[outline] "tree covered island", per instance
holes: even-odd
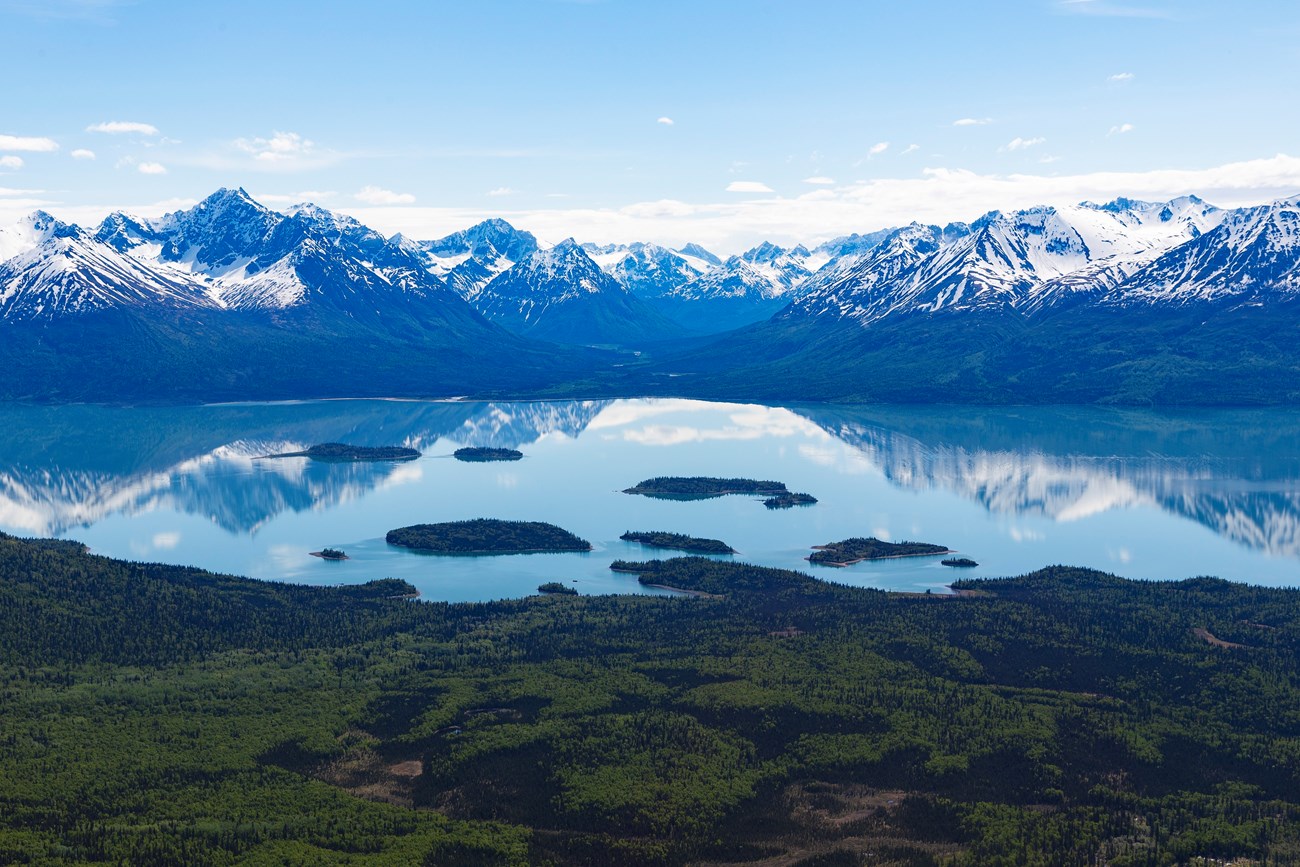
[[[310,552],[310,556],[312,556],[327,560],[336,561],[340,561],[350,559],[343,550],[327,547],[315,552]]]
[[[960,568],[970,568],[977,567],[979,564],[972,559],[963,557],[957,558],[949,558],[941,561],[941,565]]]
[[[531,553],[586,552],[593,548],[590,543],[559,527],[543,522],[509,521],[494,519],[476,519],[464,521],[414,525],[393,530],[386,534],[388,544],[429,553],[456,555],[485,555]]]
[[[763,505],[769,509],[785,509],[800,506],[812,505],[818,502],[816,498],[808,494],[787,491],[764,500]]]
[[[624,541],[637,542],[648,547],[677,550],[700,554],[714,554],[723,555],[736,553],[734,549],[720,540],[694,537],[683,534],[664,532],[649,532],[627,531],[619,538]]]
[[[382,446],[378,447],[358,446],[340,443],[326,443],[314,445],[303,451],[283,453],[264,456],[268,459],[275,458],[306,457],[322,462],[359,462],[406,461],[418,458],[422,455],[418,450],[399,446]]]
[[[824,545],[814,546],[814,551],[807,559],[813,564],[843,567],[867,560],[887,559],[905,557],[942,555],[953,553],[947,546],[907,541],[896,543],[882,541],[873,537],[866,538],[857,537]]]
[[[482,447],[464,447],[455,450],[452,456],[458,460],[466,462],[483,462],[516,461],[522,459],[523,455],[519,450],[504,448]]]
[[[556,581],[549,581],[538,586],[538,593],[545,595],[578,595],[577,589],[569,585]]]
[[[624,493],[641,495],[662,499],[685,500],[706,499],[729,495],[745,495],[774,496],[789,493],[784,483],[774,481],[737,478],[690,477],[665,477],[647,479],[630,488],[625,489]]]

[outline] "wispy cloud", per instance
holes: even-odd
[[[725,189],[726,192],[741,193],[772,193],[775,191],[764,183],[752,181],[732,181]]]
[[[364,203],[372,205],[403,205],[415,203],[416,199],[414,195],[407,193],[399,193],[372,185],[367,185],[354,195],[355,199]]]
[[[1171,19],[1175,17],[1171,9],[1149,6],[1136,6],[1121,0],[1057,0],[1056,8],[1064,13],[1107,17],[1160,19]]]
[[[803,183],[813,185],[832,185],[836,182],[832,178],[824,176],[814,176],[803,179]]]
[[[1109,136],[1119,135],[1129,133],[1135,129],[1134,125],[1130,123],[1123,123],[1111,127],[1107,134]]]
[[[1001,151],[1008,151],[1012,152],[1027,149],[1043,143],[1047,140],[1042,137],[1027,138],[1017,137],[998,149]]]
[[[992,124],[994,119],[987,117],[981,118],[965,117],[953,121],[952,125],[956,127],[978,126]]]
[[[59,144],[52,139],[45,137],[35,137],[0,134],[0,150],[11,151],[38,152],[51,152],[59,149]]]
[[[501,186],[488,191],[486,195],[493,197],[499,197],[512,195],[517,191],[507,186]]]
[[[166,167],[159,163],[155,162],[142,162],[137,165],[137,172],[149,175],[162,175],[167,173]]]
[[[297,161],[312,155],[315,149],[315,143],[294,132],[284,132],[276,131],[270,138],[236,139],[234,144],[237,149],[252,155],[255,160],[264,163],[281,163]]]
[[[22,168],[24,162],[22,158],[14,155],[5,155],[0,157],[0,168],[11,170],[16,170]]]
[[[873,156],[881,154],[888,150],[890,143],[886,141],[882,141],[871,146],[868,150],[868,156]]]
[[[133,133],[148,136],[155,136],[160,132],[156,127],[148,123],[129,121],[107,121],[87,126],[85,131],[117,135]]]
[[[915,152],[919,150],[920,146],[914,143],[909,145],[900,153],[903,155],[907,155]]]
[[[662,116],[656,119],[656,123],[663,125],[669,126],[673,126],[675,122],[672,118],[666,116]]]
[[[1135,74],[1130,72],[1120,72],[1108,76],[1107,81],[1114,83],[1126,83],[1135,79]]]
[[[80,160],[95,160],[96,156],[95,152],[91,150],[82,148],[72,150],[70,155],[73,159]]]

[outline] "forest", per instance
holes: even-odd
[[[474,520],[414,525],[389,531],[385,536],[388,544],[424,552],[440,554],[480,555],[549,552],[590,551],[592,547],[590,543],[559,527],[544,522],[510,521],[495,519],[472,519]]]
[[[736,478],[689,477],[655,477],[640,482],[631,488],[625,489],[624,493],[641,495],[667,499],[703,499],[729,495],[778,495],[787,493],[786,484],[774,481]]]
[[[813,564],[834,566],[846,566],[866,560],[919,556],[938,555],[952,553],[946,546],[927,543],[906,541],[895,543],[880,540],[874,537],[855,537],[838,542],[815,546],[813,552],[807,559]]]
[[[395,579],[328,588],[261,582],[186,568],[94,557],[77,543],[0,538],[0,863],[76,864],[659,865],[776,862],[806,865],[1174,865],[1202,858],[1284,865],[1300,859],[1300,591],[1234,584],[1212,578],[1148,583],[1062,566],[1007,579],[958,581],[959,595],[903,595],[846,587],[798,573],[688,556],[647,566],[666,584],[709,596],[540,596],[473,605],[410,601],[411,586]]]
[[[634,542],[649,547],[682,551],[700,554],[728,555],[736,553],[733,548],[720,540],[690,536],[685,534],[657,531],[628,531],[620,536],[620,540]]]

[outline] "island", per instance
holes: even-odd
[[[816,498],[806,493],[796,493],[788,491],[767,499],[762,503],[769,509],[785,509],[800,506],[812,505],[818,502]]]
[[[368,462],[391,461],[409,461],[420,457],[421,453],[415,449],[397,446],[385,446],[377,447],[357,446],[340,443],[326,443],[314,445],[303,451],[291,452],[263,456],[262,459],[305,457],[322,462]]]
[[[577,589],[557,581],[551,581],[539,585],[538,592],[544,595],[578,595]]]
[[[693,537],[682,534],[666,532],[645,532],[627,531],[619,538],[624,541],[636,542],[649,547],[684,551],[702,554],[730,555],[737,552],[721,540]]]
[[[519,450],[504,448],[479,447],[465,447],[454,450],[453,457],[463,462],[483,462],[516,461],[522,459],[523,455]]]
[[[655,477],[641,482],[622,492],[663,499],[684,500],[706,499],[729,495],[750,495],[773,496],[789,493],[784,483],[767,480],[762,481],[738,478],[690,477]]]
[[[952,567],[967,568],[976,567],[980,564],[970,558],[962,557],[959,558],[951,558],[942,560],[941,565]]]
[[[837,542],[813,547],[815,552],[807,558],[812,564],[843,567],[867,560],[889,559],[905,557],[928,556],[956,553],[945,546],[907,541],[896,543],[882,541],[873,537],[866,538],[856,537]]]
[[[343,550],[326,547],[320,551],[310,552],[310,556],[332,561],[341,561],[350,559]]]
[[[419,524],[392,530],[385,535],[388,544],[428,553],[451,555],[486,555],[536,553],[587,552],[593,548],[590,543],[559,527],[542,522],[511,521],[481,518],[472,520],[430,524]]]

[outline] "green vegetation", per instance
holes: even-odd
[[[651,547],[683,551],[700,554],[715,554],[722,555],[737,553],[730,546],[719,540],[693,537],[683,534],[664,532],[645,532],[629,531],[620,536],[621,540],[635,542]]]
[[[1300,854],[1300,592],[1217,581],[1137,582],[1059,566],[1014,579],[958,581],[966,597],[892,595],[820,582],[805,575],[697,557],[637,565],[665,583],[718,598],[583,596],[460,605],[403,601],[410,588],[397,580],[330,589],[257,582],[178,567],[121,562],[89,555],[79,545],[0,539],[0,862],[54,864],[406,864],[525,865],[743,863],[861,864],[869,851],[878,863],[934,865],[1189,864],[1200,858],[1295,864]]]
[[[814,504],[818,502],[816,498],[806,493],[785,492],[764,500],[763,505],[769,509],[783,509]]]
[[[631,488],[625,489],[624,493],[641,495],[664,499],[688,500],[713,498],[728,495],[778,495],[787,492],[786,486],[781,482],[734,478],[692,477],[655,477],[641,482]]]
[[[520,451],[507,448],[475,447],[465,447],[454,450],[453,455],[456,459],[467,462],[481,462],[514,461],[522,459],[523,455]]]
[[[941,561],[941,565],[952,567],[967,568],[976,567],[980,564],[970,558],[962,557],[958,558],[949,558]]]
[[[375,447],[357,446],[339,443],[326,443],[312,446],[303,451],[265,456],[271,458],[305,457],[324,462],[358,462],[403,461],[412,460],[420,457],[421,453],[415,449],[393,446]]]
[[[885,542],[872,537],[864,538],[856,537],[838,542],[814,547],[814,551],[807,559],[813,564],[843,567],[867,560],[919,556],[928,556],[952,553],[946,546],[907,541],[896,543]]]
[[[311,556],[316,556],[328,560],[339,561],[349,559],[343,550],[326,547],[318,552],[311,552]]]
[[[571,595],[578,595],[577,589],[569,585],[556,581],[551,581],[539,585],[538,592],[544,594]]]
[[[480,555],[555,552],[590,551],[592,547],[590,543],[559,527],[541,522],[506,521],[494,519],[476,519],[465,521],[414,525],[389,531],[385,537],[388,544],[431,553],[457,555]]]

